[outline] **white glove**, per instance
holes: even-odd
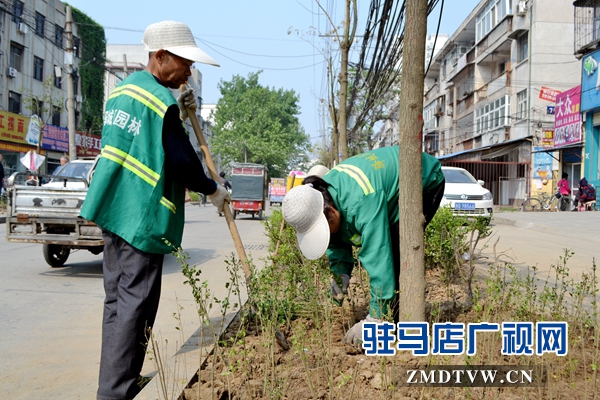
[[[213,194],[209,195],[212,204],[216,206],[219,213],[223,212],[224,204],[225,201],[230,202],[231,198],[229,192],[221,185],[217,185],[217,190]]]
[[[180,120],[185,121],[188,117],[188,109],[191,109],[194,113],[197,108],[197,104],[196,99],[194,95],[193,89],[189,88],[184,91],[180,93],[177,100],[180,110]]]
[[[348,331],[344,337],[343,342],[350,344],[359,349],[362,349],[363,335],[363,323],[368,322],[381,323],[382,321],[378,319],[372,318],[369,314],[365,319],[357,323],[351,328]]]
[[[340,274],[339,276],[341,280],[342,285],[341,289],[338,285],[335,278],[332,281],[330,288],[331,294],[334,299],[340,301],[343,299],[344,295],[348,293],[348,289],[350,281],[350,276],[346,274]]]

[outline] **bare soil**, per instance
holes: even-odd
[[[569,332],[582,340],[570,343],[569,358],[552,356],[514,357],[502,356],[500,350],[502,345],[500,336],[477,342],[482,355],[467,361],[466,356],[442,356],[414,357],[408,352],[400,352],[392,357],[368,356],[342,341],[347,329],[366,315],[368,305],[366,296],[358,296],[356,292],[357,283],[353,279],[350,296],[353,300],[345,302],[343,307],[334,307],[330,324],[317,326],[309,316],[295,318],[289,327],[281,325],[276,328],[285,338],[283,345],[279,344],[274,329],[261,330],[255,320],[244,326],[238,317],[228,329],[219,348],[209,357],[193,383],[183,393],[182,400],[217,399],[405,399],[559,399],[575,399],[594,398],[598,391],[596,369],[590,360],[596,359],[592,349],[599,347],[591,343],[594,335],[590,332]],[[417,368],[429,365],[463,365],[468,364],[542,365],[546,368],[548,380],[544,387],[520,388],[440,388],[407,386],[400,377],[401,369],[408,366]],[[427,275],[428,289],[427,299],[429,308],[437,311],[429,314],[430,322],[447,321],[467,322],[481,321],[481,309],[464,311],[467,296],[460,285],[448,285],[442,282],[438,273],[429,271]],[[484,299],[480,304],[484,310],[487,304]],[[239,331],[246,332],[240,339]]]

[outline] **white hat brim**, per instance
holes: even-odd
[[[215,66],[220,67],[220,66],[215,60],[202,50],[198,47],[186,46],[174,46],[165,48],[163,49],[185,59],[201,63]]]
[[[321,257],[326,251],[329,245],[330,237],[329,225],[325,216],[321,211],[320,214],[315,224],[307,231],[303,233],[297,233],[298,242],[301,251],[306,258],[310,260],[315,260]]]

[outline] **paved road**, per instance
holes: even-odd
[[[540,270],[540,276],[545,277],[552,264],[556,265],[564,254],[564,249],[572,250],[574,254],[567,264],[571,271],[571,277],[579,277],[582,272],[589,272],[594,261],[600,260],[600,212],[537,212],[533,213],[513,212],[496,213],[492,221],[493,237],[487,240],[488,248],[483,253],[493,258],[492,246],[498,240],[496,248],[498,253],[503,252],[505,255],[504,259],[512,259],[514,265],[522,271],[526,271],[527,266],[537,265]]]
[[[52,269],[44,263],[40,245],[13,244],[0,240],[0,353],[0,398],[21,399],[95,399],[100,345],[100,330],[103,295],[101,271],[101,255],[95,256],[85,251],[74,252],[64,268]],[[538,265],[541,270],[548,270],[550,265],[557,262],[565,246],[576,252],[569,264],[574,276],[591,268],[592,260],[600,256],[600,212],[578,213],[535,213],[505,212],[495,214],[492,224],[494,235],[484,253],[491,257],[491,244],[499,239],[497,250],[513,258],[516,266],[524,271],[528,265]],[[217,216],[211,204],[206,207],[186,206],[187,218],[183,246],[189,252],[192,264],[198,264],[202,267],[203,279],[208,279],[213,290],[223,294],[228,276],[223,262],[234,250],[224,219]],[[168,255],[165,262],[161,303],[155,328],[163,342],[168,339],[168,347],[162,352],[169,356],[197,329],[198,322],[190,291],[183,283],[183,277],[174,258]],[[243,214],[236,222],[245,246],[257,265],[266,252],[262,224]],[[184,324],[183,336],[175,329],[177,322],[172,315],[181,307]],[[152,373],[156,367],[147,359],[143,373]],[[5,236],[5,225],[0,227],[0,237]]]
[[[73,252],[64,268],[50,268],[43,259],[41,245],[9,243],[5,241],[5,225],[0,225],[0,398],[7,399],[95,399],[99,363],[102,304],[104,297],[102,279],[102,255],[93,255],[86,251]],[[202,279],[210,281],[210,287],[218,297],[222,297],[228,277],[223,261],[235,250],[224,218],[217,215],[213,206],[200,207],[187,204],[186,210],[186,225],[182,247],[189,252],[191,265],[201,265]],[[165,260],[161,301],[155,327],[156,334],[164,345],[161,350],[166,357],[175,353],[181,345],[200,326],[190,289],[183,284],[184,278],[174,257],[168,255]],[[248,255],[259,265],[259,258],[266,255],[266,242],[262,224],[247,215],[238,216],[236,223]],[[176,328],[177,322],[173,315],[180,307],[184,326],[182,335]],[[152,373],[156,367],[147,359],[142,373]]]

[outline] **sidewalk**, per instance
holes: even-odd
[[[508,212],[496,212],[492,218],[491,225],[497,224],[508,225],[523,229],[557,235],[567,238],[579,239],[583,237],[596,236],[600,235],[600,212],[526,212],[518,211]]]

